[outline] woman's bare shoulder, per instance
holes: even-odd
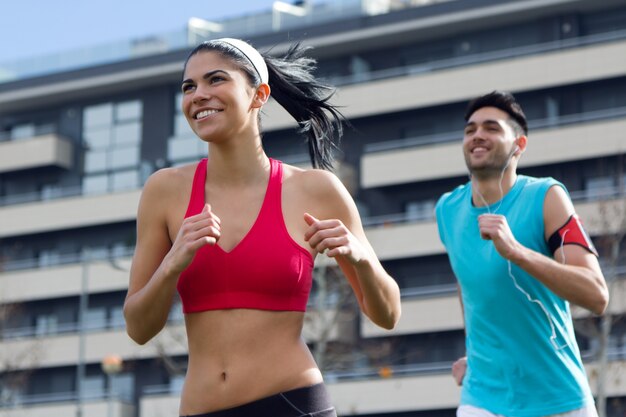
[[[165,192],[168,194],[172,192],[180,191],[180,188],[191,187],[191,185],[197,164],[193,163],[180,166],[164,168],[158,170],[152,174],[150,176],[144,185],[144,193],[158,193]]]
[[[329,193],[334,193],[341,187],[341,183],[337,176],[331,172],[319,169],[304,169],[299,167],[288,165],[284,165],[284,176],[283,183],[287,186],[295,186],[303,192],[310,195],[318,196]]]
[[[284,194],[292,201],[297,201],[299,209],[310,213],[319,218],[334,218],[347,219],[350,212],[350,207],[354,204],[349,193],[338,177],[333,173],[325,170],[315,169],[304,169],[289,166],[284,169],[285,174],[283,185]]]

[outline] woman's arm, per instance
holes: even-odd
[[[173,245],[169,237],[167,223],[168,197],[179,195],[174,191],[171,171],[163,170],[153,175],[146,184],[140,201],[137,219],[137,242],[130,273],[130,283],[124,307],[128,335],[139,344],[144,344],[154,337],[165,326],[172,304],[179,275],[191,261],[196,251],[205,244],[215,244],[219,236],[219,219],[212,214],[208,205],[197,215],[184,219]]]
[[[390,330],[397,324],[401,313],[400,292],[397,283],[385,271],[366,237],[358,211],[352,198],[337,177],[325,171],[313,170],[309,175],[316,200],[320,202],[315,208],[315,213],[304,213],[304,219],[309,226],[305,234],[305,239],[313,249],[335,259],[351,285],[362,310],[375,324]]]

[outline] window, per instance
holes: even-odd
[[[93,173],[107,170],[108,165],[107,161],[108,157],[108,152],[105,150],[93,150],[95,151],[88,152],[85,156],[85,172],[89,173]]]
[[[110,141],[111,137],[110,128],[93,131],[85,132],[84,137],[85,143],[90,150],[101,149],[107,149],[110,145]]]
[[[366,60],[359,56],[355,55],[351,57],[350,64],[350,69],[353,76],[353,82],[363,82],[369,78],[369,74],[371,70],[370,65]]]
[[[182,309],[182,304],[179,302],[175,302],[170,310],[168,318],[170,321],[177,322],[182,322],[184,319],[184,315]]]
[[[98,398],[102,397],[105,392],[105,375],[94,375],[92,376],[88,376],[83,379],[83,386],[82,386],[84,398]]]
[[[135,146],[136,147],[124,147],[112,148],[109,152],[109,168],[113,170],[122,168],[135,167],[139,165],[139,148]]]
[[[605,197],[609,196],[614,193],[615,189],[615,185],[614,178],[608,176],[606,177],[599,177],[587,179],[586,184],[585,191],[585,195],[586,199],[591,200],[596,200]]]
[[[170,393],[180,393],[182,390],[184,383],[185,379],[184,375],[173,375],[175,376],[171,376],[170,381],[169,388],[170,386]]]
[[[141,127],[140,123],[136,122],[128,122],[116,126],[113,132],[113,139],[115,144],[119,146],[125,146],[138,145],[141,140]]]
[[[28,139],[32,138],[36,136],[35,129],[35,124],[24,124],[22,125],[18,125],[13,127],[11,131],[11,139],[14,140]]]
[[[119,305],[121,306],[116,306],[110,307],[110,312],[111,316],[110,323],[110,327],[115,329],[120,328],[125,328],[125,321],[123,311],[123,306]]]
[[[100,330],[106,328],[107,322],[107,311],[105,307],[92,307],[87,310],[85,318],[85,323],[86,329],[91,330]]]
[[[61,263],[61,256],[58,250],[54,249],[49,250],[44,250],[40,251],[38,259],[39,259],[39,266],[43,268],[48,266],[57,265]]]
[[[116,107],[116,119],[119,121],[131,121],[140,120],[142,117],[142,107],[141,102],[137,101],[129,101],[127,102],[119,103]]]
[[[48,121],[40,121],[34,122],[21,122],[18,124],[10,126],[6,126],[0,129],[0,141],[7,141],[11,140],[15,141],[31,139],[38,136],[54,133],[57,131],[57,127],[55,123]]]
[[[424,201],[414,201],[406,203],[405,210],[406,216],[408,220],[424,220],[433,218],[436,204],[435,200],[428,200]]]
[[[55,334],[58,330],[58,319],[56,315],[50,314],[45,314],[43,315],[38,315],[35,320],[35,334],[39,336],[50,334]]]
[[[113,119],[113,103],[106,103],[104,104],[96,105],[85,109],[84,114],[84,127],[88,130],[92,130],[89,128],[106,127],[110,126]]]
[[[98,175],[86,177],[83,180],[83,192],[86,194],[101,194],[106,192],[109,190],[108,183],[108,176],[105,174],[101,175]]]
[[[130,400],[134,397],[134,385],[135,387],[134,375],[131,373],[120,373],[122,374],[113,375],[111,378],[111,382],[110,391],[114,397],[123,399]]]
[[[85,108],[83,114],[83,139],[86,148],[84,160],[83,194],[96,194],[137,188],[140,184],[140,150],[142,130],[142,102],[137,100],[114,103],[106,103]]]
[[[10,386],[7,384],[2,383],[0,386],[0,403],[4,406],[10,406],[19,404],[24,393],[24,388],[20,387]]]
[[[182,93],[178,93],[175,97],[174,131],[172,136],[168,141],[167,159],[174,165],[194,161],[207,156],[208,150],[208,145],[197,137],[190,127],[182,112]]]

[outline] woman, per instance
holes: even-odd
[[[262,147],[258,113],[271,95],[297,120],[308,137],[313,166],[330,167],[333,135],[341,136],[339,113],[327,102],[329,89],[311,77],[314,61],[304,57],[297,45],[282,59],[261,56],[251,45],[239,40],[226,38],[203,43],[192,51],[185,65],[182,85],[184,114],[197,136],[208,144],[208,157],[197,164],[159,170],[147,180],[140,202],[137,221],[137,242],[124,310],[129,337],[143,345],[164,328],[176,289],[181,293],[189,347],[188,368],[179,411],[182,416],[336,416],[319,371],[301,335],[304,312],[310,289],[314,257],[319,253],[335,258],[351,285],[363,312],[377,325],[392,329],[401,315],[398,285],[383,269],[366,238],[354,203],[340,181],[329,172],[317,169],[303,170],[266,157]]]

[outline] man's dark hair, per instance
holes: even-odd
[[[470,101],[467,107],[464,119],[467,122],[473,113],[483,107],[495,107],[507,113],[510,117],[510,124],[516,135],[528,135],[528,127],[526,117],[520,105],[511,93],[499,91],[494,91],[487,94],[476,98]]]

